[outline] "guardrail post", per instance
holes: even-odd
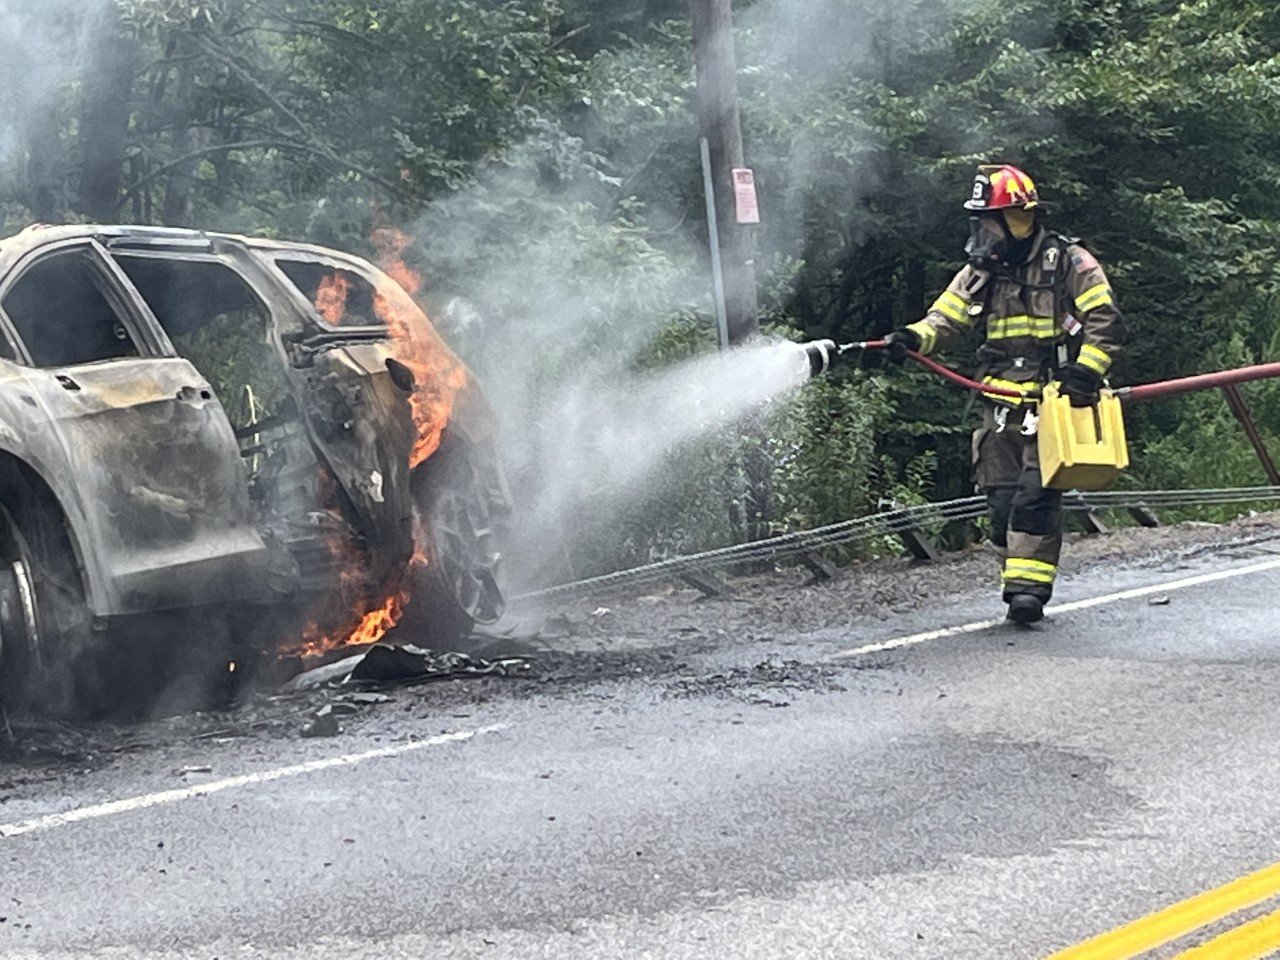
[[[1110,529],[1092,509],[1082,500],[1077,496],[1063,499],[1063,509],[1080,525],[1084,533],[1092,535],[1109,533]]]
[[[803,566],[813,574],[815,581],[827,581],[835,579],[838,573],[838,568],[832,563],[817,553],[806,551],[802,551],[797,554],[797,558]]]
[[[1231,410],[1241,424],[1256,454],[1271,485],[1280,487],[1280,475],[1258,431],[1249,409],[1236,384],[1227,384],[1221,388]]]
[[[1141,526],[1145,528],[1157,528],[1161,526],[1161,522],[1155,512],[1145,504],[1138,504],[1125,508],[1130,516]]]
[[[707,598],[719,598],[733,595],[733,590],[727,583],[709,571],[701,571],[684,571],[678,574],[679,579],[686,584],[698,590]]]
[[[937,562],[943,559],[943,554],[905,510],[898,509],[884,513],[884,525],[899,538],[916,560],[924,562]]]

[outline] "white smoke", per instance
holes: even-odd
[[[36,126],[47,123],[51,109],[66,92],[66,86],[80,74],[92,36],[95,17],[113,0],[0,0],[0,162],[8,161],[23,150]]]
[[[702,218],[685,225],[674,210],[698,209],[700,196],[673,197],[670,211],[650,206],[628,212],[619,228],[613,204],[626,202],[628,182],[641,170],[653,171],[654,157],[670,156],[683,166],[683,180],[697,182],[697,126],[691,100],[673,116],[669,98],[660,143],[642,105],[623,104],[640,118],[632,141],[612,134],[606,163],[580,141],[549,125],[527,145],[485,168],[473,185],[435,205],[414,229],[427,252],[426,270],[453,278],[439,302],[450,305],[439,319],[476,368],[503,424],[503,445],[521,496],[517,509],[524,538],[556,556],[588,527],[600,531],[600,511],[621,510],[650,498],[679,451],[804,382],[805,372],[794,351],[764,345],[688,362],[656,379],[646,373],[646,357],[664,354],[664,340],[696,339],[708,350],[714,343],[705,241],[696,234]],[[974,0],[766,0],[739,9],[740,73],[748,128],[753,95],[762,94],[776,113],[814,117],[813,134],[797,138],[783,178],[791,195],[802,194],[832,166],[828,150],[839,148],[868,193],[878,185],[874,140],[833,145],[822,136],[823,110],[850,109],[832,99],[844,83],[884,76],[895,64],[882,61],[916,37],[940,31]],[[765,182],[766,237],[775,254],[794,256],[805,233],[799,204],[774,195]],[[665,92],[691,94],[692,50],[688,48],[685,75]],[[657,56],[649,75],[671,77],[669,48]],[[640,47],[625,54],[633,76],[645,75]],[[662,223],[661,247],[650,239]]]

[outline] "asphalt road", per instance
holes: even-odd
[[[991,616],[989,595],[949,598],[903,618],[747,642],[732,635],[661,653],[661,671],[635,666],[581,680],[466,700],[427,688],[399,692],[330,739],[261,738],[187,739],[121,756],[108,764],[30,776],[14,765],[0,770],[0,955],[14,957],[228,957],[727,958],[1039,958],[1280,861],[1280,555],[1260,545],[1175,564],[1081,573],[1062,586],[1064,603],[1154,585],[1154,592],[1064,611],[1036,631],[1001,626],[931,637],[914,635]],[[1266,912],[1266,903],[1200,929],[1149,956],[1168,957]],[[1168,590],[1159,584],[1246,568],[1252,573]],[[841,652],[888,642],[888,648],[839,658]]]

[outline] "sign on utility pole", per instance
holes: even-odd
[[[760,221],[753,172],[746,167],[740,121],[731,0],[691,0],[697,82],[697,97],[715,289],[722,347],[740,343],[758,331],[758,302],[753,256],[752,225]]]

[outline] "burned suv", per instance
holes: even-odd
[[[362,259],[320,247],[175,229],[95,226],[32,227],[0,243],[0,677],[4,695],[36,707],[92,709],[110,700],[158,654],[179,649],[233,671],[246,651],[294,651],[304,655],[398,631],[401,638],[442,646],[503,611],[494,569],[509,500],[494,450],[492,418],[472,375],[444,344],[412,296],[413,276],[399,264],[396,279]],[[129,655],[142,637],[155,646],[146,659]]]

